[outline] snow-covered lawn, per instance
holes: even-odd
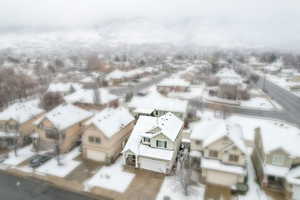
[[[165,177],[164,181],[157,196],[156,200],[164,200],[166,196],[170,197],[170,200],[204,200],[205,188],[204,186],[198,185],[189,186],[188,189],[188,196],[185,196],[184,193],[183,188],[176,176],[169,176]]]
[[[79,148],[76,148],[70,152],[61,156],[60,160],[62,164],[60,167],[57,163],[57,159],[55,158],[53,158],[49,161],[44,164],[40,167],[36,169],[36,172],[43,175],[49,175],[61,177],[65,177],[70,173],[77,167],[82,163],[80,161],[72,160],[74,159],[78,156],[80,155]]]
[[[272,104],[267,98],[261,97],[254,97],[249,100],[245,101],[241,101],[241,107],[246,107],[256,109],[270,110],[278,108],[276,107],[280,108],[280,107],[276,102],[272,101]]]
[[[9,152],[9,157],[2,163],[4,164],[12,166],[16,166],[20,164],[34,155],[35,155],[35,152],[32,151],[32,145],[28,145],[30,146],[27,146],[17,150],[17,155],[16,157],[14,151]]]
[[[135,174],[130,173],[123,171],[123,169],[121,159],[118,159],[115,163],[110,166],[104,167],[99,170],[94,176],[85,182],[85,186],[86,190],[90,190],[94,187],[99,187],[110,190],[115,191],[122,193],[126,191],[127,187],[128,187],[135,176]]]

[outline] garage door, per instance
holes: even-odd
[[[222,172],[208,170],[207,172],[207,176],[206,180],[209,184],[210,183],[218,185],[230,186],[235,185],[238,181],[238,176],[233,174],[222,173]]]
[[[293,188],[293,200],[300,200],[300,186],[298,186],[294,185]]]
[[[106,159],[105,153],[91,150],[87,150],[87,157],[88,159],[101,162],[105,162],[105,157]]]
[[[141,168],[157,172],[162,173],[166,173],[167,165],[168,164],[164,161],[154,160],[146,158],[141,157],[139,158],[140,164],[140,168]]]

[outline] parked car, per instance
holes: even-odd
[[[0,163],[4,162],[8,157],[8,155],[6,154],[2,155],[0,155]]]
[[[30,165],[32,168],[36,168],[40,166],[52,158],[52,157],[54,157],[49,154],[46,154],[42,155],[37,155],[33,157],[30,161]]]

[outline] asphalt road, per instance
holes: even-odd
[[[265,92],[280,104],[283,108],[284,109],[282,113],[284,113],[283,115],[285,116],[285,120],[296,124],[300,126],[300,98],[292,93],[286,90],[267,80],[264,81],[264,77],[260,77],[259,82],[258,80],[257,86],[264,90]]]
[[[78,194],[62,190],[52,186],[44,182],[29,178],[23,178],[17,177],[0,172],[0,199],[3,200],[92,200],[91,198]]]

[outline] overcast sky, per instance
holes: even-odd
[[[244,38],[248,30],[250,35],[256,31],[256,37],[263,37],[266,41],[271,40],[276,41],[279,45],[281,39],[289,42],[289,44],[300,45],[300,0],[0,0],[0,28],[14,26],[51,26],[76,27],[89,26],[97,24],[103,20],[114,18],[147,17],[159,21],[166,21],[170,20],[175,21],[187,17],[198,19],[203,24],[207,24],[209,28],[211,24],[229,27],[230,31],[234,31],[234,34],[243,34]]]

